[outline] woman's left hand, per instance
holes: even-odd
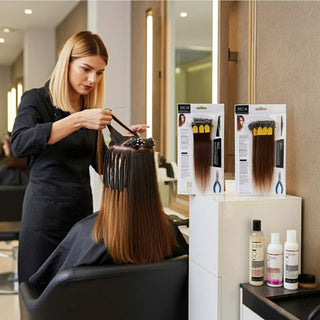
[[[140,133],[144,133],[149,126],[145,124],[136,124],[138,125],[134,125],[130,126],[130,128],[133,132]]]

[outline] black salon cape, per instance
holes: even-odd
[[[39,291],[43,291],[48,284],[59,271],[64,270],[71,267],[85,265],[110,265],[114,264],[111,256],[106,249],[103,243],[97,244],[92,240],[92,230],[97,217],[98,213],[94,213],[76,224],[60,244],[34,275],[30,277],[29,282],[33,287]],[[174,250],[173,257],[188,254],[188,246],[184,238],[179,230],[175,225],[172,220],[169,219],[175,239],[176,238],[178,245]]]
[[[51,131],[52,123],[71,114],[54,107],[49,99],[48,82],[44,87],[27,91],[22,97],[11,137],[11,145],[13,153],[16,157],[27,157],[27,164],[30,170],[30,177],[23,204],[23,213],[20,232],[18,267],[19,282],[26,281],[34,273],[49,256],[75,223],[93,212],[89,170],[90,163],[96,168],[96,155],[97,131],[81,128],[53,145],[47,144]]]

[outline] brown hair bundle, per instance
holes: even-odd
[[[273,179],[275,155],[274,131],[275,125],[274,121],[268,120],[270,121],[257,121],[250,123],[248,127],[252,132],[252,169],[253,183],[255,188],[261,193],[265,193],[269,191],[271,187]]]
[[[176,241],[174,237],[168,220],[163,210],[158,190],[153,148],[154,144],[153,139],[142,140],[138,137],[123,137],[112,128],[112,140],[105,156],[103,177],[104,185],[102,202],[98,217],[93,230],[93,237],[96,242],[103,242],[116,263],[150,263],[160,261],[172,255]]]
[[[210,177],[211,156],[212,152],[212,143],[211,139],[212,123],[212,119],[203,119],[195,118],[192,124],[193,133],[193,137],[194,151],[193,149],[194,157],[194,172],[195,180],[198,186],[203,193],[206,190]]]

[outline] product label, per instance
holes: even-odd
[[[249,112],[249,105],[236,105],[235,113],[238,114],[248,114]]]
[[[273,285],[282,285],[283,281],[282,279],[283,267],[283,254],[277,254],[267,253],[267,283]]]
[[[250,250],[251,266],[251,270],[250,275],[251,281],[263,281],[264,275],[264,243],[260,241],[259,242],[255,241],[250,241]]]
[[[298,251],[296,250],[286,250],[285,253],[284,259],[285,263],[285,267],[284,274],[285,282],[290,283],[297,283],[298,281],[298,262],[299,264],[298,255]]]
[[[191,105],[189,104],[178,104],[178,113],[190,113],[191,111]]]

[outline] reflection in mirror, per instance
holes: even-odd
[[[174,29],[172,45],[174,52],[174,80],[175,84],[174,97],[174,105],[170,105],[170,117],[175,118],[173,132],[176,139],[170,139],[170,143],[174,145],[169,149],[174,150],[174,158],[177,162],[177,135],[177,103],[212,103],[212,5],[212,1],[175,1],[171,8],[174,13],[170,15],[172,19],[171,24]],[[188,216],[188,196],[180,195],[176,195],[176,183],[173,189],[171,208]]]
[[[176,48],[175,55],[176,53],[176,62],[175,75],[176,84],[175,88],[176,96],[176,105],[179,103],[211,103],[212,99],[212,55],[211,50],[200,50]]]
[[[175,104],[174,108],[175,112],[175,119],[177,114],[177,109],[176,107],[178,103],[212,103],[212,1],[180,1],[175,3],[175,41],[174,45],[175,55]]]

